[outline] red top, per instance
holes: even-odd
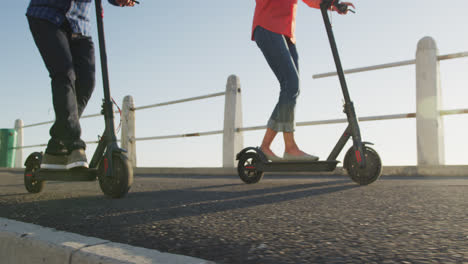
[[[289,38],[295,44],[295,20],[298,0],[256,0],[256,7],[253,21],[252,36],[252,40],[254,40],[254,31],[257,26],[260,26],[273,32],[284,35]],[[320,4],[322,0],[301,0],[309,6],[315,8],[320,8]]]

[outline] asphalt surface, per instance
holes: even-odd
[[[468,177],[449,178],[441,177],[384,177],[368,187],[359,187],[347,178],[339,176],[326,177],[286,176],[265,176],[261,182],[251,185],[244,184],[235,176],[196,176],[138,175],[130,192],[125,198],[117,200],[108,199],[102,195],[97,182],[83,183],[48,182],[41,194],[28,194],[24,188],[22,175],[2,172],[0,176],[0,217],[12,219],[127,244],[178,254],[192,256],[221,263],[438,263],[468,263]]]

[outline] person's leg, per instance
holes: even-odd
[[[46,150],[46,153],[58,155],[59,154],[67,154],[68,150],[65,142],[69,142],[80,138],[81,132],[81,128],[78,119],[78,111],[75,90],[75,79],[76,77],[74,69],[68,34],[65,30],[45,20],[32,18],[28,18],[31,31],[37,47],[49,72],[51,80],[53,105],[55,112],[55,121],[50,130],[51,139]]]
[[[254,33],[257,44],[262,51],[271,69],[272,69],[280,83],[280,94],[278,102],[268,122],[267,129],[262,145],[262,150],[272,154],[270,147],[272,141],[277,134],[272,132],[283,132],[285,144],[285,155],[290,155],[310,158],[315,159],[315,157],[308,155],[299,149],[294,139],[295,119],[294,115],[295,111],[296,101],[299,94],[299,72],[298,55],[295,44],[292,43],[282,35],[272,32],[258,26]]]
[[[81,118],[81,116],[94,90],[95,86],[95,53],[94,44],[91,37],[83,36],[76,37],[72,37],[71,42],[71,49],[76,77],[75,86],[78,110],[78,114]]]
[[[93,92],[95,85],[95,66],[94,45],[90,37],[79,35],[72,35],[70,39],[70,45],[76,77],[75,86],[78,116],[80,118]],[[82,139],[77,138],[72,141],[68,142],[67,146],[70,151],[66,167],[68,169],[79,167],[88,167],[88,165],[85,151],[86,145]]]
[[[287,153],[296,156],[304,155],[305,154],[304,152],[300,150],[295,141],[294,136],[294,132],[283,132],[283,137],[285,144],[285,153]]]
[[[294,132],[283,132],[283,136],[285,144],[285,152],[297,155],[305,154],[303,152],[299,152],[299,149],[294,139]],[[267,128],[261,147],[264,152],[266,151],[268,155],[274,155],[270,147],[273,140],[277,133],[277,132],[269,128]],[[296,66],[297,72],[299,73],[298,53],[295,45],[291,41],[287,40],[289,50],[295,66]]]
[[[308,154],[302,151],[297,145],[294,136],[294,132],[284,132],[283,135],[284,140],[285,144],[285,157],[291,159],[297,159],[297,156],[298,157],[309,160],[318,160],[318,157],[311,155]],[[295,44],[289,41],[288,40],[288,45],[291,55],[292,58],[295,64],[296,68],[299,74],[299,66],[297,49]]]
[[[271,149],[271,145],[274,139],[278,132],[270,128],[267,128],[262,143],[260,147],[263,153],[264,153],[268,156],[275,157],[277,157]]]
[[[76,75],[75,88],[77,105],[78,117],[81,117],[88,102],[94,90],[95,84],[95,65],[94,44],[91,37],[83,36],[72,36],[70,40],[70,46],[72,54],[74,68]],[[84,141],[77,137],[75,140],[69,143],[69,147],[70,151],[77,149],[87,149]]]
[[[300,150],[295,141],[294,136],[294,132],[283,132],[283,137],[285,144],[285,152],[290,154],[296,156],[304,155],[305,153],[304,152]],[[296,45],[289,40],[287,40],[288,48],[297,71],[297,72],[299,76],[299,59],[297,51]]]
[[[261,27],[257,27],[254,33],[256,42],[263,54],[267,62],[280,83],[280,94],[279,99],[268,121],[267,129],[262,144],[262,150],[269,155],[273,154],[270,148],[271,143],[278,132],[294,132],[294,110],[299,90],[299,81],[296,67],[294,61],[291,56],[285,37],[279,34],[272,32]]]
[[[294,132],[295,127],[294,120],[294,116],[296,101],[299,94],[299,78],[297,69],[294,61],[291,55],[286,38],[283,35],[272,32],[261,27],[257,27],[254,33],[257,45],[261,50],[267,62],[277,78],[280,84],[280,93],[278,102],[276,105],[268,122],[268,127],[278,132]]]

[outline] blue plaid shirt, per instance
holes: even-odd
[[[89,36],[91,35],[90,14],[91,4],[92,0],[31,0],[26,13],[27,16],[48,20],[58,26],[61,26],[66,19],[67,19],[71,27],[72,32]],[[118,5],[114,0],[108,0],[108,2],[114,5]]]

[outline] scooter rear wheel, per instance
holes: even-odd
[[[26,162],[25,164],[26,166],[24,174],[24,183],[26,190],[30,193],[38,193],[42,191],[45,183],[44,181],[38,180],[35,179],[35,173],[40,167],[41,162],[42,158],[42,154],[38,152],[34,152],[28,157]]]
[[[259,182],[262,178],[265,172],[257,170],[257,164],[261,162],[259,157],[257,153],[249,152],[244,154],[239,158],[238,167],[238,174],[241,179],[244,183],[251,184]]]
[[[112,175],[106,177],[107,163],[105,156],[99,165],[99,171],[98,178],[100,187],[104,194],[112,198],[121,198],[125,196],[128,192],[133,182],[133,171],[127,157],[121,153],[113,153],[112,158]]]
[[[360,185],[368,185],[374,182],[381,176],[382,170],[382,163],[380,158],[377,152],[373,149],[364,145],[363,151],[366,159],[366,166],[362,169],[357,161],[354,148],[352,146],[345,155],[344,162],[344,168],[347,170],[348,174],[353,181]]]

